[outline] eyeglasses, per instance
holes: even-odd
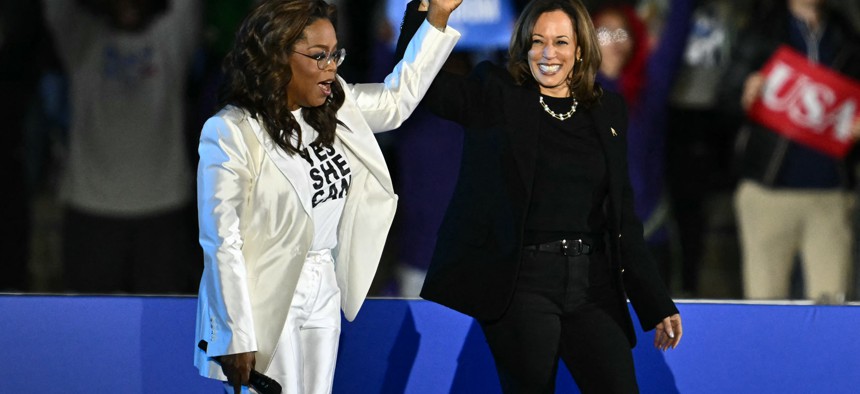
[[[323,71],[329,64],[333,62],[336,66],[340,66],[343,62],[345,58],[346,54],[346,50],[342,48],[335,51],[328,53],[325,51],[310,55],[294,51],[293,52],[314,60],[316,60],[318,68]]]
[[[623,43],[629,39],[629,33],[625,29],[619,28],[611,31],[608,27],[603,26],[596,29],[597,41],[600,46],[606,46],[615,43]]]

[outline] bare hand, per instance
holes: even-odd
[[[680,342],[683,332],[681,318],[679,314],[674,314],[674,315],[667,317],[661,322],[657,324],[655,335],[654,346],[659,349],[664,351],[670,348],[674,349]]]
[[[429,4],[427,7],[428,12],[427,19],[429,23],[438,29],[443,30],[447,25],[448,17],[449,19],[451,13],[461,4],[462,0],[429,0]],[[427,4],[428,0],[421,0],[421,4],[419,6],[419,10]]]
[[[750,75],[746,80],[744,84],[741,100],[742,109],[747,110],[753,104],[760,95],[764,86],[765,78],[763,74],[757,72]]]
[[[235,394],[240,394],[242,390],[242,386],[248,386],[251,371],[255,365],[255,354],[251,352],[242,353],[220,356],[219,360],[223,372],[226,376],[229,383],[233,386]]]

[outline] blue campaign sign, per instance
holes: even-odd
[[[453,12],[448,24],[463,34],[455,49],[462,50],[475,50],[508,48],[512,28],[515,22],[514,8],[511,0],[466,0]],[[387,0],[386,15],[392,26],[400,27],[408,0]],[[392,44],[396,44],[396,37]]]

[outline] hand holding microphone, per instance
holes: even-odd
[[[236,394],[240,394],[242,385],[248,385],[261,394],[280,394],[282,389],[279,383],[273,379],[253,369],[255,361],[254,354],[249,352],[229,355],[213,358],[215,362],[222,366],[222,369],[227,376],[230,384],[233,385]],[[202,339],[197,346],[202,350],[206,352],[208,343]]]

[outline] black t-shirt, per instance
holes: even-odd
[[[590,114],[585,107],[579,106],[571,118],[561,121],[543,112],[537,129],[539,146],[532,193],[525,226],[524,245],[535,244],[565,238],[599,237],[606,227],[606,218],[602,206],[607,194],[608,182],[605,155]],[[570,111],[572,99],[543,96],[545,102],[555,113],[562,114]]]

